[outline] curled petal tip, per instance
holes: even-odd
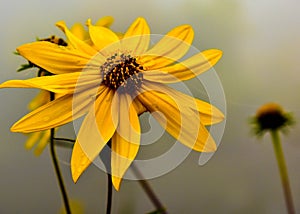
[[[56,26],[60,28],[64,33],[66,28],[66,23],[63,21],[58,21],[57,23],[56,21]]]
[[[90,18],[86,21],[86,25],[88,26],[92,25],[92,22]]]

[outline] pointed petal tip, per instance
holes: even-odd
[[[65,32],[65,30],[67,27],[65,21],[61,21],[63,20],[56,22],[56,24],[55,25],[59,28],[64,32]]]
[[[95,26],[96,25],[97,26],[110,27],[114,21],[114,18],[111,16],[105,16],[101,18],[96,22]]]
[[[135,20],[138,22],[146,22],[145,18],[143,17],[139,17]]]
[[[112,182],[114,187],[116,191],[119,191],[121,182],[123,180],[121,178],[111,175],[112,179]]]
[[[78,173],[74,174],[72,172],[72,178],[74,183],[76,184],[80,176]]]
[[[29,133],[25,131],[20,128],[18,122],[16,122],[10,129],[11,132],[18,132]]]
[[[71,173],[74,184],[75,182],[76,184],[81,174],[73,165],[73,162],[71,158]]]
[[[223,53],[223,51],[218,49],[214,49],[212,50],[216,53],[214,54],[218,56],[221,57],[222,57]]]
[[[217,108],[213,108],[212,115],[211,114],[212,118],[212,122],[211,125],[222,122],[225,118],[225,115]]]
[[[194,31],[192,26],[188,24],[183,24],[185,25],[181,25],[181,29],[182,28],[186,31],[187,31],[188,34],[194,34]]]
[[[90,18],[86,21],[86,26],[88,26],[88,27],[92,25],[92,22]]]
[[[208,140],[207,141],[207,142],[204,147],[203,150],[203,152],[209,153],[211,152],[215,152],[217,149],[216,143],[214,141]]]

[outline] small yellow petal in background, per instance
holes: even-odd
[[[145,19],[140,17],[133,22],[124,35],[122,42],[122,48],[126,50],[130,50],[133,56],[143,54],[148,48],[150,41],[150,29]]]
[[[83,41],[84,41],[89,38],[88,32],[84,29],[84,26],[80,23],[76,23],[71,27],[70,32],[79,39]]]
[[[27,141],[25,143],[25,145],[24,145],[27,150],[31,149],[38,141],[41,137],[42,136],[42,132],[33,132],[35,133],[30,133],[28,136]]]
[[[86,169],[100,152],[109,140],[113,135],[116,129],[118,121],[118,113],[112,105],[117,105],[118,102],[113,102],[114,92],[107,87],[99,96],[96,100],[95,105],[92,106],[84,120],[79,131],[76,142],[73,149],[71,161],[72,178],[76,182],[85,169]]]
[[[78,200],[70,199],[69,201],[71,212],[73,214],[85,214],[84,209],[83,203],[82,203]],[[59,214],[66,214],[66,211],[64,206],[62,206],[59,212]]]
[[[129,94],[122,94],[119,99],[120,101],[119,107],[120,109],[119,114],[120,120],[118,128],[112,138],[112,153],[111,162],[112,178],[112,182],[116,190],[119,190],[122,178],[136,156],[137,155],[140,143],[140,126],[138,116],[136,110],[132,104],[132,100]]]
[[[113,47],[114,45],[113,49],[118,49],[118,48],[120,44],[118,44],[119,40],[118,36],[112,31],[110,29],[100,26],[96,26],[91,24],[91,22],[90,18],[87,22],[88,28],[89,26],[89,31],[90,37],[93,43],[97,48],[97,50],[101,50],[106,47],[112,44],[114,44]]]
[[[194,34],[192,27],[188,25],[184,25],[177,27],[172,30],[161,39],[155,46],[145,53],[140,57],[139,62],[149,70],[161,68],[171,64],[175,61],[175,62],[184,56],[189,49],[191,44],[193,40]]]
[[[49,102],[50,100],[50,95],[49,91],[43,90],[42,90],[35,96],[37,97],[34,97],[28,105],[28,109],[31,110],[33,110]]]
[[[50,130],[44,130],[46,131],[42,131],[42,135],[39,141],[39,142],[36,147],[34,151],[34,154],[37,156],[39,156],[43,151],[50,141],[49,142],[50,136]]]
[[[105,16],[101,18],[96,22],[96,24],[94,25],[99,26],[105,27],[109,28],[112,24],[114,22],[114,18],[111,16]]]

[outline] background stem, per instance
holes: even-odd
[[[271,133],[274,149],[280,173],[282,185],[283,187],[284,193],[287,209],[289,214],[295,214],[294,206],[293,204],[292,195],[290,187],[287,169],[281,144],[279,134],[280,133],[276,130],[275,130],[271,132]]]
[[[141,173],[137,167],[132,162],[131,168],[133,172],[138,180],[140,184],[151,201],[156,208],[157,211],[162,214],[167,214],[167,213],[164,207],[157,196],[156,195],[147,181],[146,181]]]

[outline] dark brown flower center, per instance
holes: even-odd
[[[100,66],[100,71],[102,75],[102,83],[114,90],[119,90],[117,91],[122,92],[130,93],[134,91],[140,87],[142,83],[143,79],[143,75],[141,71],[143,70],[143,66],[142,66],[136,62],[136,58],[132,57],[129,55],[115,53],[115,54],[108,58],[104,64]]]

